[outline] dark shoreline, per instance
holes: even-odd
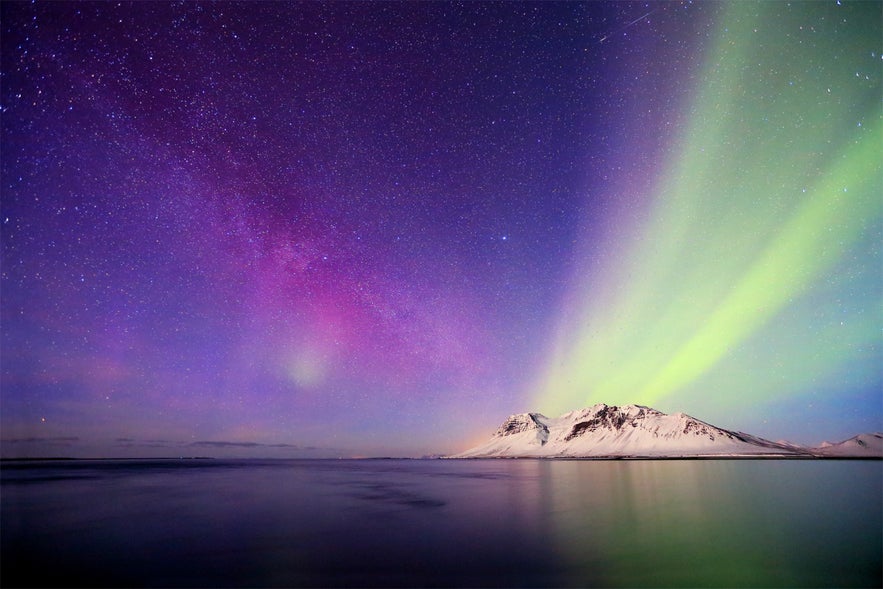
[[[586,457],[546,457],[512,456],[456,457],[441,457],[421,458],[399,457],[339,458],[272,458],[246,457],[222,458],[201,456],[193,457],[114,457],[89,458],[69,457],[0,458],[0,465],[9,464],[63,462],[139,462],[162,461],[287,461],[291,460],[304,461],[328,461],[351,460],[363,461],[404,460],[428,461],[433,460],[469,461],[494,460],[583,461],[707,461],[720,460],[724,461],[737,460],[849,460],[878,461],[883,460],[883,456],[835,456],[813,455],[758,455],[754,456],[608,456]]]
[[[449,460],[541,460],[564,461],[678,461],[701,460],[883,460],[883,456],[835,456],[813,455],[758,455],[756,456],[609,456],[587,457],[536,457],[504,456],[469,457],[451,457],[442,459]]]
[[[170,461],[193,460],[214,460],[217,458],[205,456],[198,456],[188,457],[100,457],[96,458],[90,457],[24,457],[0,458],[0,464],[9,463],[34,462],[56,462],[109,461]]]

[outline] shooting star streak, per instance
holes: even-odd
[[[651,15],[660,9],[656,8],[637,18],[631,21],[625,25],[613,32],[603,36],[595,44],[600,44],[609,39],[613,37],[618,35],[630,27]]]

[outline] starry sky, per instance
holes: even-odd
[[[412,456],[459,451],[485,438],[511,413],[536,410],[551,416],[599,402],[644,404],[770,438],[813,444],[883,429],[883,111],[881,2],[834,2],[260,3],[2,3],[2,102],[0,430],[3,456]]]

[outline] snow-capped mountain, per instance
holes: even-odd
[[[566,413],[557,418],[550,418],[538,413],[523,413],[510,416],[497,430],[488,442],[451,457],[456,458],[501,457],[673,457],[724,456],[812,456],[811,450],[790,444],[773,442],[743,433],[731,431],[714,426],[682,413],[668,414],[640,405],[611,406],[599,404],[588,408]]]
[[[861,434],[844,441],[837,443],[824,442],[821,446],[811,449],[811,452],[816,455],[831,457],[868,457],[883,458],[883,433],[875,433]]]

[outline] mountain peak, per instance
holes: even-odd
[[[786,443],[779,443],[718,427],[681,412],[666,414],[650,407],[632,404],[619,406],[600,403],[589,407],[567,412],[554,419],[537,412],[515,414],[508,417],[487,442],[453,457],[458,458],[485,457],[654,457],[755,456],[849,456],[858,455],[883,456],[883,434],[865,434],[825,448],[809,449]]]
[[[548,438],[549,430],[544,421],[549,419],[539,413],[523,413],[511,415],[496,431],[493,435],[494,438],[505,438],[511,436],[520,436],[526,439],[537,442],[541,445],[545,444]]]
[[[858,435],[838,443],[824,442],[817,448],[813,449],[814,453],[824,456],[835,457],[883,457],[883,433],[879,432]]]

